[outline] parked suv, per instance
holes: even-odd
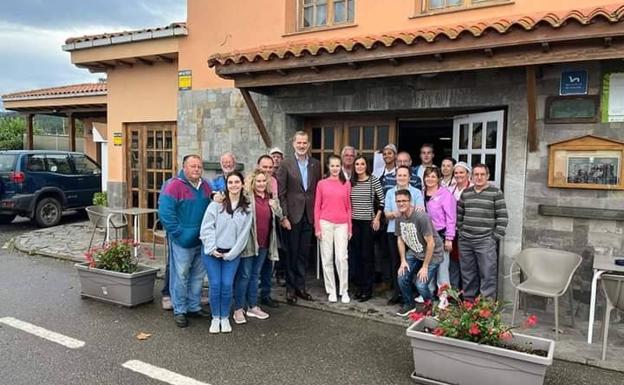
[[[0,224],[10,223],[17,215],[29,217],[40,227],[47,227],[57,225],[61,218],[62,211],[66,209],[78,209],[91,205],[93,193],[101,191],[101,170],[99,165],[84,154],[73,152],[37,150],[15,150],[13,151],[0,151]]]

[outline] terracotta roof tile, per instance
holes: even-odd
[[[236,64],[261,60],[283,59],[291,56],[298,57],[306,55],[315,56],[323,52],[331,54],[341,50],[350,52],[360,47],[370,51],[379,45],[389,47],[399,42],[409,45],[415,44],[419,41],[433,43],[439,38],[444,36],[451,40],[455,40],[465,32],[477,37],[483,36],[489,29],[503,35],[516,26],[530,32],[542,23],[554,29],[561,27],[571,20],[587,26],[597,18],[603,18],[612,23],[624,21],[624,6],[620,3],[601,7],[557,12],[544,12],[527,15],[510,16],[503,18],[490,19],[469,23],[409,31],[399,31],[370,36],[349,37],[344,39],[320,40],[304,40],[292,41],[281,44],[262,46],[252,49],[212,55],[208,61],[209,66]]]
[[[38,99],[48,98],[69,97],[83,96],[106,95],[107,91],[107,83],[103,82],[98,83],[87,83],[48,88],[38,89],[2,95],[2,99],[5,101],[15,100]]]
[[[178,28],[186,28],[186,22],[176,22],[163,27],[147,28],[139,30],[123,31],[110,33],[106,33],[90,35],[86,35],[78,37],[71,37],[65,40],[65,44],[77,43],[86,41],[90,41],[102,39],[107,39],[113,37],[128,36],[141,33],[163,31]]]

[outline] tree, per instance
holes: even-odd
[[[23,149],[23,135],[26,130],[26,123],[23,117],[2,117],[0,120],[0,150],[14,150]]]

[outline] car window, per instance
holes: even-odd
[[[5,172],[14,171],[15,160],[16,160],[17,155],[11,154],[0,154],[0,172]]]
[[[33,155],[28,155],[27,162],[27,167],[26,165],[27,170],[32,172],[45,171],[45,155],[41,154],[37,154]]]
[[[74,155],[72,156],[75,168],[77,173],[80,174],[87,175],[100,174],[100,167],[84,155]]]
[[[48,154],[46,155],[47,161],[47,166],[46,170],[50,172],[61,174],[72,174],[72,170],[70,165],[69,160],[67,155]]]

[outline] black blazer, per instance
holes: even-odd
[[[279,198],[284,217],[287,217],[292,224],[299,223],[302,219],[305,210],[309,223],[314,223],[314,207],[316,187],[318,182],[321,178],[321,166],[318,160],[309,156],[307,169],[308,173],[308,188],[304,191],[301,179],[301,174],[296,157],[286,159],[282,161],[277,172]]]

